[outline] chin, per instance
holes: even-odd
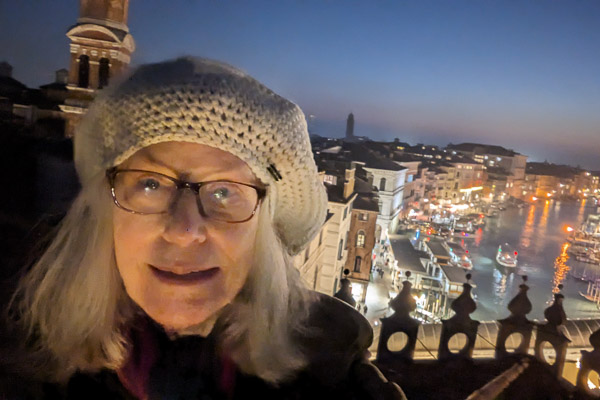
[[[150,307],[144,308],[145,312],[156,322],[168,330],[177,331],[182,331],[194,326],[199,325],[212,318],[223,306],[219,304],[198,302],[194,304],[187,304],[184,302],[175,302],[166,306],[162,303],[160,307]]]

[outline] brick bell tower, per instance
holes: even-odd
[[[69,91],[68,97],[61,109],[66,115],[66,136],[72,137],[75,127],[93,99],[96,91],[108,85],[111,79],[126,70],[130,62],[131,56],[135,49],[135,44],[127,25],[129,0],[80,0],[80,15],[75,25],[69,28],[66,34],[70,41],[70,63],[67,87]]]

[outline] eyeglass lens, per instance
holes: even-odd
[[[175,182],[164,175],[147,171],[125,171],[117,171],[114,178],[115,197],[120,206],[134,212],[150,214],[167,212],[178,198],[178,189]],[[238,222],[248,219],[252,214],[258,202],[258,195],[255,188],[238,183],[223,181],[204,182],[200,187],[198,194],[200,203],[205,216],[213,219],[230,222]]]

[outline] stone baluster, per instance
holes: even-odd
[[[539,324],[537,328],[537,332],[535,344],[535,356],[542,362],[549,364],[543,352],[543,345],[547,342],[552,346],[556,355],[556,360],[551,366],[556,376],[561,377],[564,366],[568,344],[571,342],[567,335],[565,324],[567,318],[562,304],[565,296],[559,292],[554,295],[554,303],[544,311],[544,315],[548,323]],[[557,287],[562,290],[562,283]]]
[[[479,322],[471,319],[469,315],[476,310],[476,304],[471,295],[472,287],[469,282],[471,278],[471,274],[466,274],[467,282],[463,284],[463,291],[459,297],[453,301],[451,307],[455,314],[452,318],[442,321],[442,329],[438,353],[438,359],[445,360],[458,357],[471,359],[474,349]],[[449,350],[449,341],[454,335],[462,332],[467,338],[467,344],[458,353],[454,354]]]
[[[525,317],[532,309],[532,305],[526,294],[529,288],[526,284],[527,276],[522,276],[523,282],[519,287],[519,293],[508,303],[508,310],[512,313],[509,317],[498,321],[500,326],[496,342],[496,350],[495,354],[496,358],[504,357],[509,355],[506,349],[506,341],[511,334],[516,333],[521,334],[522,340],[514,353],[524,355],[528,353],[534,324]]]
[[[377,361],[384,361],[401,360],[410,363],[413,359],[420,322],[415,319],[410,317],[410,313],[416,309],[416,302],[411,292],[412,285],[408,280],[411,274],[408,270],[406,276],[407,280],[404,281],[402,289],[396,297],[390,301],[390,307],[394,310],[394,314],[389,317],[381,318],[381,329],[377,354]],[[407,343],[401,351],[391,351],[388,346],[388,342],[391,336],[397,332],[401,332],[407,335]]]
[[[592,394],[588,385],[589,374],[592,370],[599,374],[600,374],[600,329],[590,335],[589,341],[593,348],[593,351],[589,352],[584,350],[581,351],[580,368],[577,375],[576,386],[582,391],[591,395]]]

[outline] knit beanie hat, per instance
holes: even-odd
[[[121,82],[101,91],[78,126],[74,136],[75,163],[82,185],[101,172],[124,161],[138,150],[153,144],[170,141],[199,143],[226,151],[245,161],[255,175],[266,185],[274,201],[274,224],[280,238],[290,254],[297,254],[318,232],[325,220],[327,201],[325,189],[319,178],[311,149],[305,117],[298,106],[276,94],[256,80],[241,71],[223,63],[204,59],[187,57],[160,63],[141,66]]]

